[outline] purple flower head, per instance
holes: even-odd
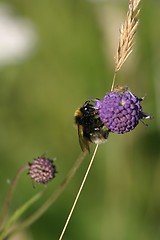
[[[99,116],[101,120],[111,132],[122,134],[128,132],[132,130],[138,125],[139,121],[143,119],[144,118],[149,119],[147,118],[151,118],[151,116],[145,113],[143,113],[140,103],[143,99],[141,97],[141,99],[137,97],[133,94],[126,88],[119,87],[117,88],[105,95],[103,100],[98,100],[96,104],[96,106]]]
[[[48,158],[43,157],[39,157],[35,159],[34,159],[32,163],[29,163],[29,170],[28,174],[30,175],[31,179],[38,183],[42,183],[45,184],[50,181],[55,177],[56,169],[55,165],[53,164],[53,160],[48,159]]]

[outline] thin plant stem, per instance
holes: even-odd
[[[80,155],[77,159],[73,166],[63,181],[57,189],[57,190],[53,192],[53,193],[45,202],[42,206],[31,215],[25,220],[24,221],[13,228],[11,233],[9,234],[11,235],[16,232],[20,229],[22,230],[23,229],[28,227],[34,222],[50,207],[57,199],[62,193],[65,189],[66,187],[69,183],[82,163],[85,157],[87,152],[84,152],[80,154]]]
[[[77,203],[81,193],[84,185],[88,176],[90,170],[96,154],[98,149],[98,146],[100,145],[97,144],[94,151],[90,162],[86,171],[85,175],[81,184],[78,192],[75,199],[70,211],[64,226],[60,236],[58,240],[62,240],[63,236],[64,236],[65,232],[70,220],[72,215]],[[116,72],[114,72],[114,74],[112,82],[111,91],[113,91],[115,83],[116,77]]]
[[[116,73],[115,71],[112,82],[111,91],[113,91],[115,84],[116,77]]]
[[[6,197],[6,199],[4,205],[3,210],[1,214],[0,221],[0,229],[4,228],[3,227],[3,225],[8,214],[9,209],[13,194],[17,184],[17,182],[20,176],[23,172],[24,170],[28,168],[28,165],[25,165],[21,167],[17,172],[10,185],[10,188]]]
[[[2,239],[6,239],[7,236],[7,240],[9,235],[10,237],[10,232],[12,232],[12,227],[15,226],[15,225],[20,218],[24,213],[25,212],[26,212],[29,207],[34,203],[39,200],[44,193],[44,191],[42,191],[40,192],[35,195],[21,206],[21,207],[18,208],[7,221],[8,222],[6,222],[4,227],[0,233],[0,240]]]
[[[94,151],[91,159],[87,169],[85,175],[81,184],[78,192],[75,199],[70,211],[66,221],[64,227],[58,240],[62,240],[63,237],[65,232],[70,220],[76,205],[82,190],[85,183],[90,170],[96,154],[97,150],[99,145],[97,144]]]

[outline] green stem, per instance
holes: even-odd
[[[9,209],[13,194],[17,184],[17,182],[19,178],[22,173],[28,166],[29,165],[25,165],[21,167],[17,172],[11,183],[10,188],[6,197],[6,198],[3,209],[1,214],[0,221],[0,230],[2,229],[6,218],[8,214]]]
[[[16,224],[24,212],[26,212],[31,205],[40,199],[40,198],[44,192],[45,191],[41,191],[41,192],[35,195],[20,207],[15,211],[5,225],[3,229],[0,234],[0,239],[6,239],[6,236],[8,239],[8,237],[12,231],[12,225],[13,227],[15,223]]]

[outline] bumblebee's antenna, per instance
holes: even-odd
[[[96,154],[98,147],[98,143],[96,146],[90,162],[88,166],[87,170],[84,176],[83,180],[81,184],[78,192],[75,199],[70,211],[64,226],[60,236],[58,240],[62,240],[63,237],[66,229],[70,220],[71,217],[76,205],[82,190],[85,183],[90,170]]]

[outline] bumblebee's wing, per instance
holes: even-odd
[[[83,126],[82,125],[78,125],[78,131],[79,143],[81,148],[84,153],[86,150],[90,153],[89,142],[83,135]]]

